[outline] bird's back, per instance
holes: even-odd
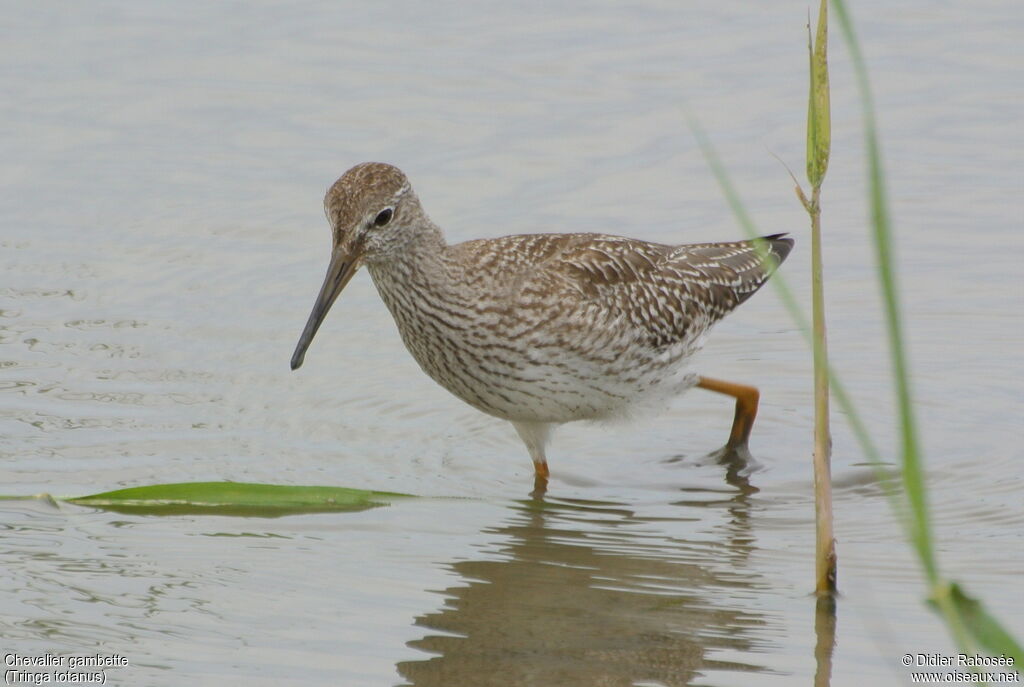
[[[510,319],[530,319],[533,323],[550,322],[583,310],[591,313],[590,325],[619,323],[632,329],[634,335],[655,349],[679,344],[698,336],[756,292],[791,251],[793,240],[780,234],[739,242],[669,245],[604,234],[534,234],[470,241],[450,247],[462,264],[474,266],[465,275],[465,286],[480,299],[489,300]]]

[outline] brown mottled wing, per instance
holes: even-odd
[[[598,306],[598,310],[616,318],[624,318],[634,327],[645,334],[650,344],[658,348],[694,339],[757,291],[792,249],[793,241],[781,234],[748,241],[670,246],[616,237],[580,237],[580,241],[569,241],[557,255],[540,267],[567,280],[568,291]]]

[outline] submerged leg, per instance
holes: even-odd
[[[742,447],[746,447],[757,412],[759,399],[759,391],[754,387],[734,383],[705,377],[698,377],[697,387],[724,394],[734,397],[736,401],[734,420],[726,448],[731,449]]]
[[[535,473],[535,479],[546,482],[549,476],[549,471],[545,454],[545,446],[551,432],[551,425],[547,423],[531,422],[511,422],[526,446],[534,465]]]

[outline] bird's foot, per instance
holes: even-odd
[[[530,495],[533,499],[542,499],[546,493],[548,485],[548,478],[546,474],[542,476],[539,472],[535,473],[534,488]]]
[[[755,492],[759,490],[750,484],[749,479],[752,474],[762,469],[762,465],[751,454],[745,441],[734,445],[731,441],[719,449],[708,454],[706,460],[717,464],[726,468],[725,478],[727,483],[746,492]]]

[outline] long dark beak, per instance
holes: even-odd
[[[359,260],[342,249],[334,248],[325,279],[304,329],[301,335],[291,360],[291,369],[295,370],[302,365],[305,353],[330,308],[340,293],[358,269]]]

